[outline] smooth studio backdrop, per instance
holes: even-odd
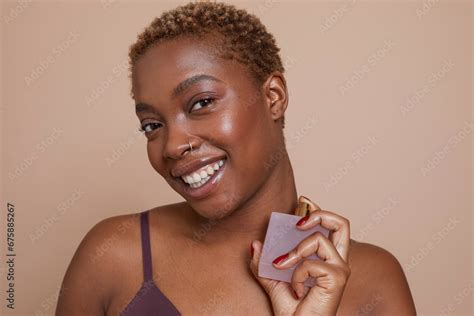
[[[228,1],[257,15],[274,35],[282,51],[290,97],[285,130],[288,149],[295,173],[298,193],[310,197],[324,209],[334,211],[351,220],[351,238],[385,247],[396,256],[404,268],[420,315],[472,315],[472,273],[473,138],[474,120],[472,113],[473,2],[467,1],[267,1],[246,2]],[[59,287],[72,256],[82,238],[93,225],[106,217],[135,212],[182,200],[152,168],[147,158],[145,137],[136,132],[138,125],[133,102],[129,95],[128,48],[154,17],[184,1],[1,1],[1,145],[2,173],[0,246],[2,258],[1,287],[2,315],[53,315]],[[7,273],[6,254],[7,203],[14,205],[15,221],[14,250],[16,254],[14,270],[15,311],[6,308]]]

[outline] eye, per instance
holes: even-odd
[[[190,110],[192,110],[196,104],[200,105],[200,108],[199,106],[198,110],[203,107],[208,105],[214,102],[215,99],[211,97],[207,98],[205,98],[201,99],[194,103]]]
[[[147,123],[139,126],[138,130],[143,133],[150,132],[152,132],[157,125],[161,125],[161,123],[157,123],[155,122],[153,123]]]

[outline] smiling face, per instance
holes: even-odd
[[[136,104],[137,116],[147,138],[147,150],[150,163],[175,191],[183,197],[196,212],[207,218],[220,218],[230,213],[254,195],[268,180],[274,168],[270,161],[284,145],[281,120],[287,105],[286,87],[283,76],[269,77],[261,87],[255,83],[248,67],[238,62],[217,57],[209,47],[192,38],[179,38],[158,43],[147,50],[134,65],[132,75],[132,91]],[[197,189],[193,189],[179,177],[174,177],[172,173],[191,175],[189,165],[194,171],[211,161],[211,169],[223,157],[226,161],[216,172],[206,168],[212,174],[209,181]],[[188,142],[194,147],[190,152]]]

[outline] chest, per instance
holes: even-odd
[[[265,292],[253,277],[249,269],[243,269],[237,265],[230,269],[222,269],[225,265],[229,266],[229,262],[216,264],[215,261],[191,264],[188,257],[182,257],[176,262],[170,262],[154,256],[153,273],[153,283],[166,298],[184,315],[273,315],[271,304]],[[146,305],[151,301],[161,299],[161,295],[153,288],[153,294],[147,294],[146,302],[132,301],[137,294],[143,282],[141,275],[141,263],[137,262],[136,266],[121,276],[121,284],[116,293],[109,302],[106,315],[119,315],[129,303]]]
[[[160,281],[162,288],[166,290],[183,315],[274,315],[270,299],[256,279],[252,275],[247,263],[244,259],[240,268],[225,270],[224,266],[232,264],[227,260],[215,265],[208,263],[190,268],[184,274],[185,266],[175,265],[177,269],[174,273],[174,279],[162,277]],[[365,281],[364,275],[360,275],[356,270],[348,282],[339,306],[338,315],[371,315],[381,300],[380,293],[372,291]]]
[[[183,315],[273,315],[271,305],[267,295],[251,274],[250,270],[230,270],[220,271],[218,264],[211,267],[202,267],[198,269],[188,267],[186,272],[177,268],[172,278],[164,276],[157,280],[157,284]]]
[[[217,273],[219,266],[213,266],[212,268],[202,267],[198,269],[190,266],[186,267],[178,266],[169,266],[154,274],[154,283],[172,304],[184,315],[273,315],[272,306],[267,294],[249,272],[238,270],[233,271],[227,270],[222,273]],[[347,285],[338,310],[338,315],[356,315],[361,314],[370,315],[381,298],[370,294],[368,290],[364,291],[357,284],[357,275],[353,275]],[[128,280],[124,277],[122,290],[112,300],[106,315],[118,315],[134,296],[137,289],[140,285],[140,279]]]

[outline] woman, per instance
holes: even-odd
[[[349,221],[334,212],[323,210],[313,211],[300,228],[304,230],[319,224],[332,231],[328,239],[320,234],[312,234],[288,254],[277,258],[283,269],[300,263],[289,283],[258,277],[257,267],[271,211],[281,211],[292,214],[297,206],[298,198],[291,164],[285,148],[284,129],[284,113],[288,105],[288,92],[278,48],[272,35],[268,33],[257,17],[224,3],[190,3],[163,14],[144,30],[130,50],[132,93],[141,129],[147,139],[148,156],[152,166],[185,201],[157,207],[148,211],[108,218],[95,225],[86,235],[77,250],[66,272],[55,315],[234,315],[351,315],[369,313],[380,315],[415,315],[415,306],[403,271],[395,256],[379,247],[349,239]],[[313,288],[304,287],[303,282],[309,275],[317,277],[317,283]],[[305,260],[312,252],[323,258],[324,262]]]

